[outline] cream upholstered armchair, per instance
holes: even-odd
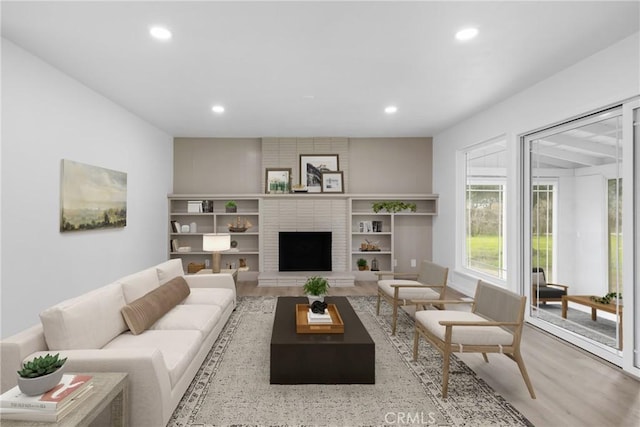
[[[451,352],[478,352],[483,354],[484,361],[488,362],[487,353],[502,353],[516,362],[530,394],[532,398],[536,398],[520,352],[520,346],[526,301],[526,297],[478,280],[474,301],[436,301],[448,304],[473,303],[471,311],[439,310],[416,311],[413,357],[417,361],[419,339],[421,335],[443,354],[443,377],[442,396],[447,398],[449,368]],[[417,304],[432,303],[435,301],[415,301]]]
[[[392,275],[389,273],[379,273],[378,288],[378,294],[376,314],[379,315],[381,299],[384,298],[393,307],[392,335],[395,335],[397,322],[397,314],[399,306],[408,305],[412,304],[411,300],[417,299],[430,300],[444,299],[447,281],[448,269],[437,264],[427,261],[422,261],[420,271],[415,281],[400,278],[408,275],[397,274],[393,274],[394,279],[381,279],[385,276]],[[442,306],[436,305],[437,308],[445,308]]]

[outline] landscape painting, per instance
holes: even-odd
[[[126,227],[127,203],[127,173],[116,171],[63,159],[62,163],[61,194],[61,213],[60,232]]]

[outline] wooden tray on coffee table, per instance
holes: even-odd
[[[344,333],[344,324],[335,304],[328,304],[327,309],[332,319],[332,323],[316,324],[309,324],[307,317],[309,306],[308,304],[296,304],[296,332],[302,334],[337,334]]]

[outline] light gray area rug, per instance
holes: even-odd
[[[391,337],[391,311],[389,305],[383,303],[380,317],[375,315],[375,297],[349,297],[350,302],[376,344],[376,385],[269,385],[270,341],[276,298],[268,297],[243,297],[179,405],[168,425],[172,427],[186,426],[201,427],[229,425],[240,426],[364,426],[397,425],[470,426],[531,426],[530,422],[478,377],[463,363],[453,356],[452,360],[448,399],[441,399],[441,378],[442,357],[422,339],[418,363],[412,361],[413,321],[404,313],[400,314],[397,336]]]
[[[538,312],[538,317],[550,323],[608,346],[616,348],[616,322],[598,316],[596,321],[592,321],[590,312],[586,312],[568,307],[566,319],[562,318],[561,313],[561,304],[546,304],[540,306]]]

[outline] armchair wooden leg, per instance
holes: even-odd
[[[393,307],[393,311],[392,330],[392,335],[395,335],[396,331],[397,320],[398,304],[397,300],[394,300]]]
[[[485,361],[486,362],[488,363],[489,362],[488,357],[489,356],[485,353],[482,353],[483,357]]]
[[[379,292],[378,291],[377,300],[376,311],[376,315],[379,315],[381,300],[381,296]]]
[[[513,358],[517,363],[526,385],[530,393],[531,398],[536,400],[536,396],[531,382],[529,377],[523,360],[521,355],[519,351],[518,351],[513,354]]]
[[[448,394],[448,381],[450,361],[451,349],[452,327],[447,325],[445,333],[445,340],[443,352],[443,374],[442,397],[446,398]]]

